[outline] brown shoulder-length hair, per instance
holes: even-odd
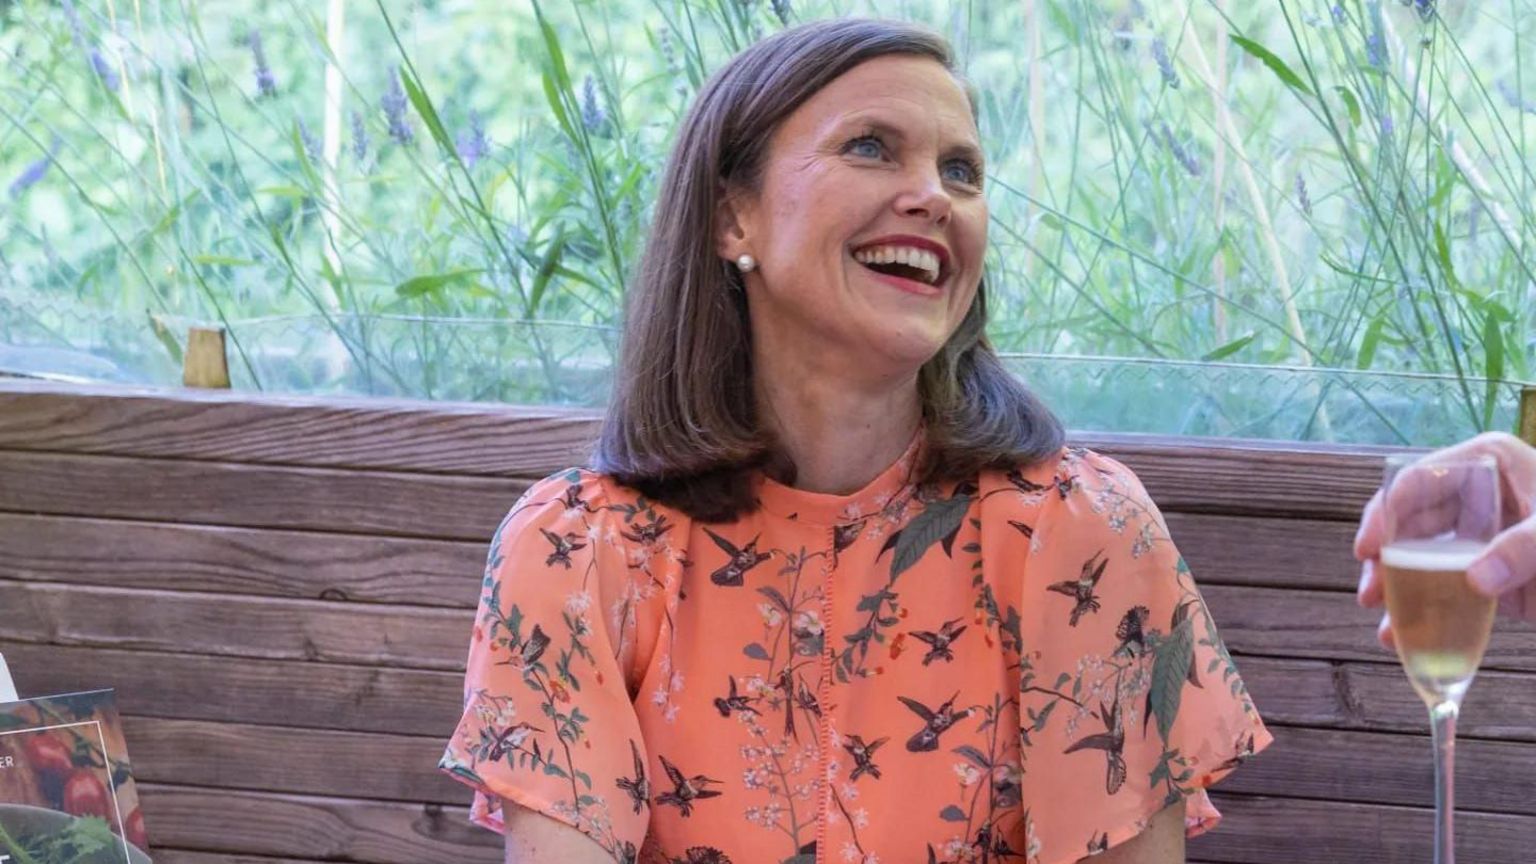
[[[591,460],[595,469],[659,502],[707,522],[729,521],[756,509],[750,477],[758,468],[792,484],[796,471],[771,430],[761,425],[755,401],[747,298],[738,272],[717,254],[716,214],[723,189],[759,190],[770,140],[781,123],[814,93],[859,64],[888,54],[927,57],[941,64],[965,86],[975,115],[975,98],[955,68],[950,47],[938,33],[908,23],[866,19],[834,19],[806,24],[774,34],[737,55],[708,79],[682,123],[657,198],[646,249],[627,296],[621,354],[607,412]],[[987,287],[983,278],[970,309],[948,342],[919,370],[918,387],[927,434],[926,458],[916,471],[916,482],[965,479],[985,468],[1006,468],[1035,463],[1060,451],[1063,429],[1050,410],[1004,367],[985,337]]]

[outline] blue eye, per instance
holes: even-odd
[[[856,155],[867,156],[873,158],[878,158],[883,145],[879,139],[872,135],[863,135],[850,141],[845,148],[845,152],[852,152]],[[863,152],[857,152],[860,148],[868,148]]]
[[[947,173],[952,169],[957,168],[961,171],[957,174],[946,174],[946,179],[952,179],[958,182],[974,185],[979,185],[981,178],[981,172],[978,167],[966,161],[958,160],[950,162],[945,169]]]

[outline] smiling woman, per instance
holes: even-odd
[[[1056,418],[1003,368],[983,336],[988,213],[973,105],[940,37],[901,23],[846,19],[789,29],[750,47],[709,80],[682,126],[661,190],[644,263],[631,290],[620,375],[591,468],[571,468],[535,484],[511,510],[493,538],[468,663],[464,711],[441,766],[477,791],[472,818],[507,834],[508,861],[784,862],[1007,861],[1182,862],[1184,837],[1219,820],[1203,789],[1270,742],[1159,513],[1132,472],[1110,458],[1063,444]]]

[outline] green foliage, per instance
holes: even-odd
[[[479,8],[422,0],[349,3],[342,21],[323,2],[13,0],[0,4],[0,223],[0,365],[137,381],[175,382],[186,325],[212,321],[229,326],[237,387],[598,404],[615,354],[624,286],[637,264],[661,171],[678,122],[701,82],[736,50],[788,24],[839,14],[880,14],[926,22],[949,37],[978,92],[981,133],[989,158],[991,339],[1076,427],[1432,444],[1511,423],[1514,382],[1531,379],[1536,352],[1532,146],[1525,127],[1536,120],[1536,81],[1526,65],[1535,20],[1520,4],[1291,0],[1273,4],[1048,0],[1033,4],[946,0],[550,0]]]

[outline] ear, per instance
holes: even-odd
[[[734,261],[742,254],[751,252],[748,241],[746,202],[746,196],[738,191],[729,190],[722,184],[718,190],[715,218],[715,234],[717,254],[725,260]]]

